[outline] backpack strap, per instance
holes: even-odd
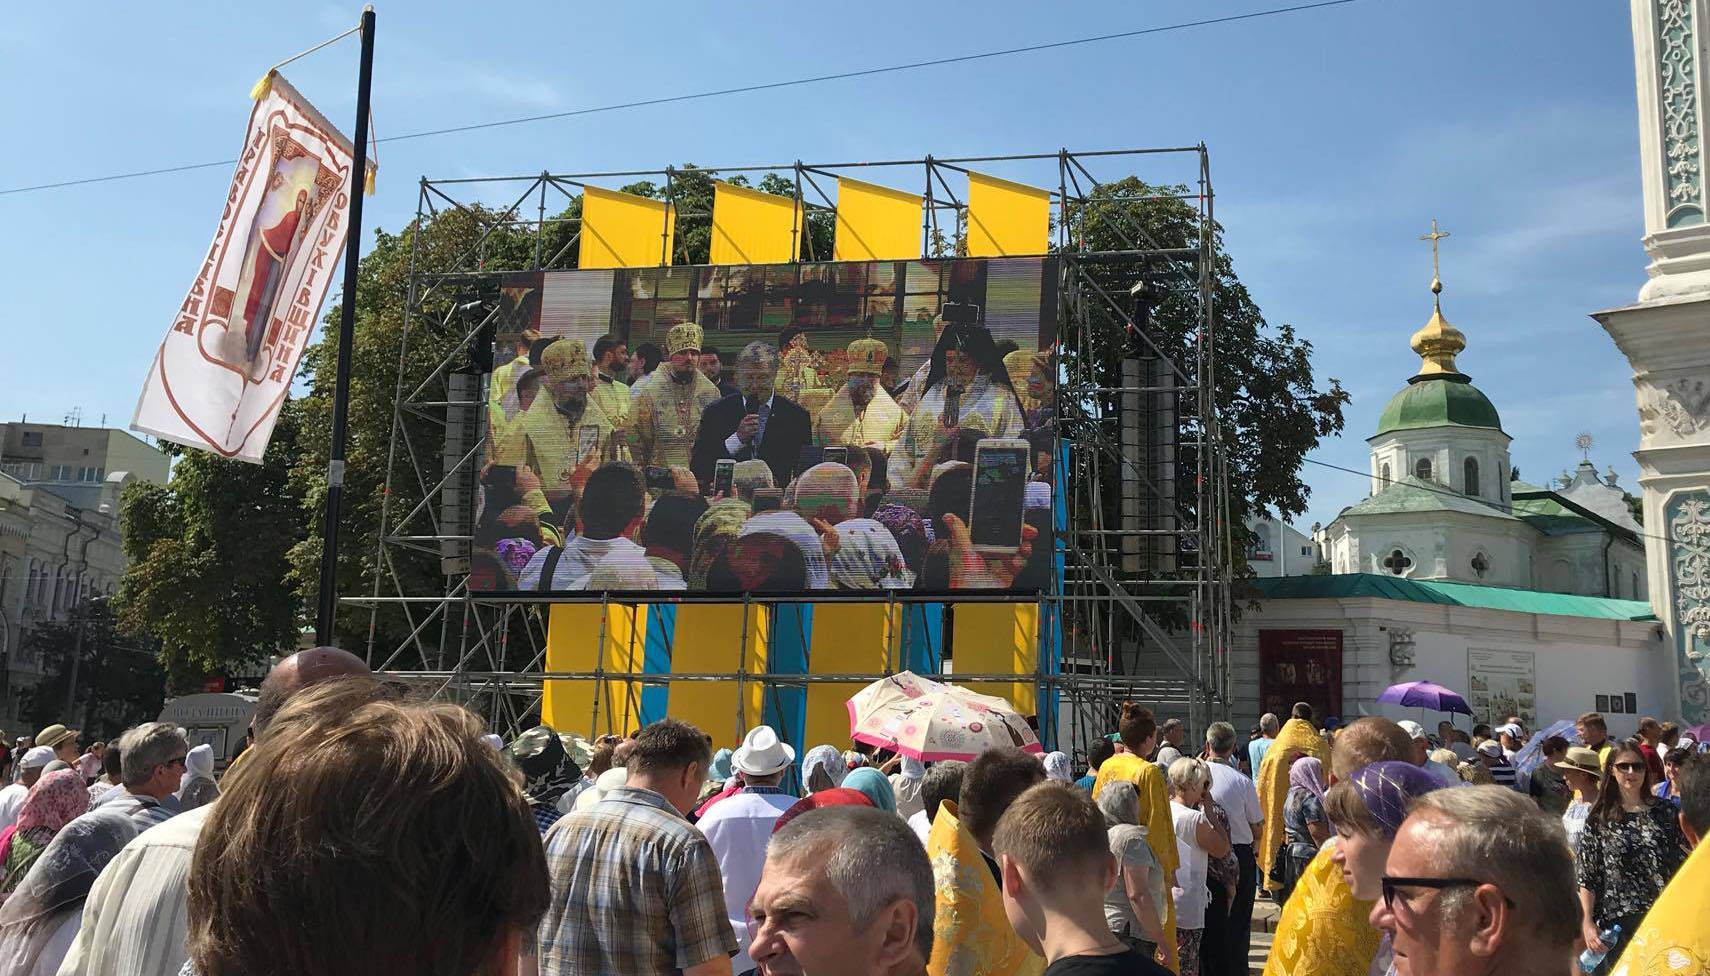
[[[548,549],[536,587],[536,592],[546,593],[554,590],[553,581],[556,568],[563,553],[563,547],[554,545]]]

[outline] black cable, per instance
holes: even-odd
[[[825,75],[627,102],[569,111],[436,129],[381,138],[377,142],[386,143],[652,106],[820,83],[994,58],[1240,21],[1353,3],[1358,0],[1320,0],[1311,3],[1095,36]],[[0,195],[6,195],[174,173],[235,164],[236,160],[221,160],[172,167],[1,189]]]

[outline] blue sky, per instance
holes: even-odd
[[[1314,344],[1319,375],[1339,377],[1354,396],[1344,437],[1324,443],[1312,457],[1362,471],[1377,414],[1418,363],[1405,341],[1429,317],[1429,248],[1417,239],[1435,216],[1453,236],[1443,244],[1444,314],[1470,338],[1460,364],[1498,405],[1522,474],[1534,481],[1576,463],[1575,433],[1594,434],[1594,459],[1634,486],[1637,429],[1629,367],[1587,312],[1630,303],[1644,280],[1633,66],[1627,4],[1573,0],[1547,6],[1467,0],[1363,0],[1345,6],[946,67],[381,145],[378,195],[368,201],[367,225],[395,230],[415,212],[416,179],[657,167],[687,161],[716,165],[1209,144],[1218,216],[1239,273],[1272,323],[1290,322]],[[386,135],[1134,29],[1282,6],[1281,0],[1071,4],[1061,8],[1003,0],[975,5],[870,2],[852,7],[777,2],[649,8],[645,19],[626,4],[380,4],[374,125]],[[294,22],[239,5],[109,5],[67,35],[64,11],[42,4],[13,8],[0,26],[0,84],[12,151],[0,159],[0,188],[232,157],[242,134],[250,85],[266,66],[354,23],[360,8],[300,4]],[[56,421],[77,406],[87,423],[127,424],[144,372],[209,240],[230,169],[224,168],[0,197],[0,263],[10,287],[0,417]],[[286,75],[341,126],[354,114],[355,39],[287,68]],[[1328,520],[1367,492],[1365,479],[1309,465],[1313,497],[1302,525]],[[1184,174],[1159,168],[1139,175],[1167,180]]]

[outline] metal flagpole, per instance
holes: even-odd
[[[353,144],[356,148],[348,222],[344,276],[325,507],[323,518],[323,546],[320,569],[316,643],[322,646],[331,644],[337,587],[338,537],[344,476],[346,431],[351,365],[366,167],[375,23],[375,14],[372,5],[364,7],[361,23],[361,46],[356,117]]]

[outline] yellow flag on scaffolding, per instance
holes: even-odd
[[[767,665],[767,612],[760,604],[685,604],[678,607],[670,652],[671,674],[730,674],[731,680],[679,680],[671,681],[667,709],[669,716],[690,723],[713,737],[721,745],[741,741],[748,728],[761,721]],[[740,683],[736,678],[739,672],[746,676]]]
[[[1026,680],[1015,682],[973,682],[956,679],[956,683],[978,693],[1004,698],[1023,716],[1037,714],[1037,688],[1033,679],[1037,669],[1039,628],[1039,605],[1035,603],[957,603],[953,605],[952,658],[956,674],[1013,674]]]
[[[545,670],[549,672],[575,672],[642,673],[643,667],[647,608],[625,604],[556,604],[549,609]],[[606,733],[622,734],[639,727],[641,686],[638,681],[610,680],[605,681],[560,679],[543,681],[542,721],[560,732],[578,732],[591,738]],[[603,647],[597,652],[598,636],[603,634]]]
[[[1050,192],[980,173],[969,173],[967,253],[970,257],[995,257],[1044,254],[1049,250]]]
[[[916,259],[922,255],[921,241],[924,199],[920,196],[840,176],[838,183],[833,259],[839,261],[872,261]]]
[[[674,235],[675,211],[668,203],[630,194],[587,186],[584,190],[581,219],[579,267],[585,269],[667,266],[672,263],[672,240]]]
[[[802,225],[800,204],[794,199],[721,182],[715,182],[709,263],[716,265],[782,263],[794,261],[799,251],[799,235]]]
[[[898,671],[895,627],[903,609],[901,603],[822,603],[814,606],[808,669],[810,674],[886,674]],[[851,723],[846,702],[865,685],[859,683],[811,682],[807,684],[802,744],[839,743],[850,739]]]

